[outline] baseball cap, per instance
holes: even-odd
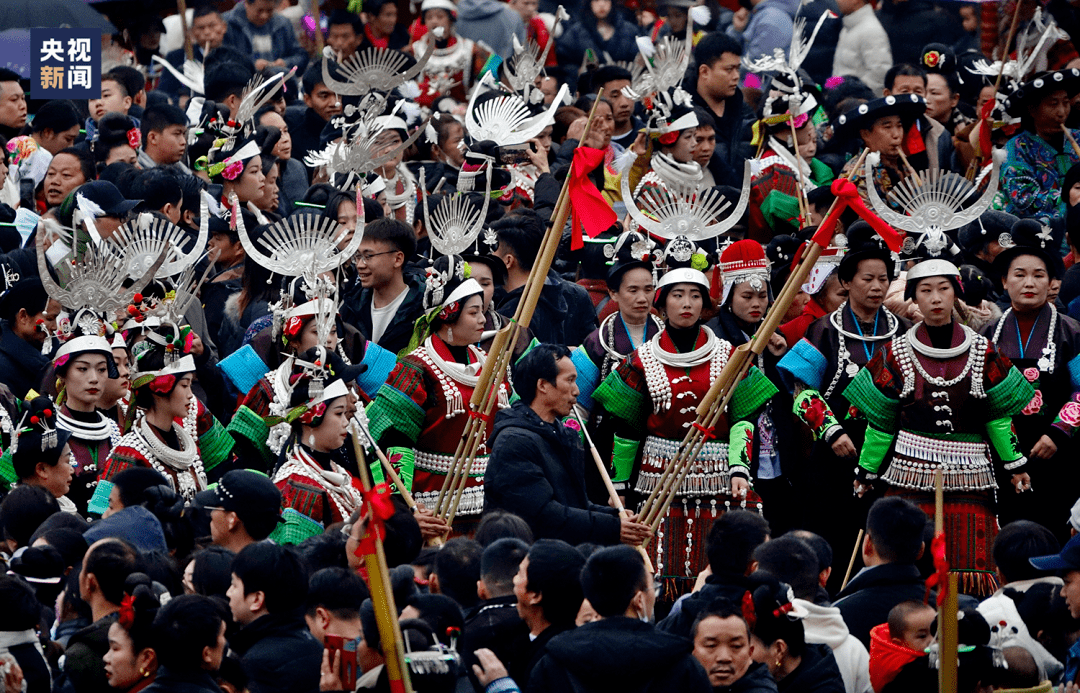
[[[111,217],[123,218],[130,211],[143,200],[127,200],[113,183],[106,181],[92,181],[79,187],[76,192],[94,203],[103,210],[104,214]]]
[[[263,523],[272,518],[280,519],[281,495],[277,488],[267,476],[251,470],[240,469],[227,472],[214,487],[196,494],[195,505],[204,508],[219,508],[236,513],[240,520],[246,525],[250,522]]]
[[[1031,558],[1029,560],[1032,566],[1041,570],[1055,570],[1080,571],[1080,535],[1072,537],[1058,554]]]

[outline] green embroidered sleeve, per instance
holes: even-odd
[[[735,423],[730,427],[729,436],[728,461],[730,473],[748,476],[752,458],[755,429],[754,424],[748,421],[740,421]]]
[[[411,492],[415,469],[415,452],[413,448],[397,447],[391,447],[386,450],[387,458],[401,479],[406,491]],[[370,462],[370,469],[375,485],[386,482],[381,461],[373,455]],[[396,488],[392,487],[395,494],[401,491]]]
[[[246,405],[241,405],[234,414],[225,430],[235,439],[239,438],[249,442],[252,448],[258,451],[262,456],[264,464],[260,466],[264,468],[268,467],[270,460],[270,453],[267,443],[270,428],[264,419]]]
[[[380,388],[375,400],[367,407],[367,414],[370,424],[370,431],[373,439],[379,441],[385,432],[392,429],[414,442],[419,436],[426,413],[424,407],[427,397],[422,366],[414,362],[411,357],[407,356],[399,360],[384,386]]]
[[[635,428],[642,428],[650,411],[651,403],[647,394],[633,387],[626,382],[621,374],[626,365],[625,364],[613,372],[598,386],[593,395],[594,400],[600,402],[609,413],[616,417],[625,421]]]
[[[778,393],[778,389],[758,367],[752,367],[744,378],[737,384],[729,405],[729,412],[731,420],[740,421],[748,419],[771,398]]]
[[[5,483],[10,486],[14,486],[18,480],[13,465],[10,447],[0,455],[0,483]]]
[[[873,478],[878,474],[892,446],[896,434],[878,429],[871,425],[867,427],[865,438],[859,458],[859,467],[867,472],[867,478]]]
[[[226,460],[232,452],[234,440],[218,420],[210,415],[213,420],[211,427],[202,434],[198,441],[199,453],[204,465],[205,472],[210,472],[222,462]],[[262,438],[264,446],[266,438]]]
[[[1005,469],[1014,472],[1027,463],[1027,458],[1022,454],[1018,437],[1011,418],[1006,416],[989,421],[986,425],[987,434],[995,453],[1002,462]]]
[[[986,390],[986,404],[988,408],[988,419],[992,421],[1004,417],[1010,417],[1021,412],[1034,396],[1035,392],[1034,387],[1020,372],[1016,367],[1012,366],[1003,380],[996,385]]]
[[[613,441],[613,448],[612,461],[615,472],[611,479],[613,483],[624,483],[630,480],[641,443],[641,440],[631,440],[615,435]]]
[[[813,434],[814,440],[827,440],[834,432],[842,427],[826,401],[817,390],[809,389],[804,389],[795,397],[793,410],[796,416],[808,426]]]
[[[844,395],[852,405],[858,408],[861,413],[865,415],[870,425],[883,431],[896,430],[899,410],[899,401],[888,396],[879,389],[875,383],[871,368],[862,368],[844,391]]]

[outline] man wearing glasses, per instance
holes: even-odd
[[[195,504],[210,513],[210,532],[213,543],[236,553],[249,545],[266,539],[281,522],[280,508],[281,502],[280,492],[266,475],[249,470],[242,469],[228,471],[215,486],[196,495]]]

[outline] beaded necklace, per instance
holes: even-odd
[[[1042,355],[1038,360],[1037,365],[1040,371],[1053,374],[1056,364],[1056,344],[1054,339],[1057,321],[1057,313],[1056,309],[1051,308],[1047,339],[1042,351]],[[1014,311],[1011,307],[1005,311],[994,332],[992,339],[995,345],[1000,344],[1000,339],[1005,322]],[[1020,351],[1019,358],[1024,359],[1027,345],[1019,344]],[[1018,345],[1020,342],[1019,321],[1013,316],[1017,323],[1017,329]],[[1029,343],[1035,329],[1034,324],[1028,338]]]

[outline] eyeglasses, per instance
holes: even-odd
[[[374,253],[364,252],[366,253],[359,253],[355,256],[355,260],[358,264],[362,262],[365,266],[370,262],[372,258],[382,255],[390,254],[400,252],[397,250],[392,250],[390,251],[386,251]]]

